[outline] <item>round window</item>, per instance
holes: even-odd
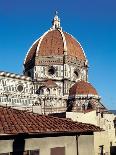
[[[55,73],[55,69],[52,65],[48,70],[48,74],[50,75],[54,75]]]
[[[22,85],[18,85],[17,88],[18,91],[21,92],[23,91],[23,86]]]

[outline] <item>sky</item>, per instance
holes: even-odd
[[[51,22],[54,16],[54,12],[57,10],[61,21],[61,25],[63,30],[73,35],[81,44],[86,54],[87,58],[89,62],[89,80],[96,89],[98,93],[101,97],[101,102],[109,109],[116,109],[116,0],[58,0],[60,1],[52,0],[0,0],[0,71],[6,71],[14,73],[22,74],[23,70],[23,62],[26,54],[33,42],[37,39],[46,31],[51,27]]]

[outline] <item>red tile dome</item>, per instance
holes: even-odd
[[[69,92],[69,96],[76,95],[90,95],[88,94],[93,95],[98,95],[97,91],[96,90],[90,83],[83,81],[79,81],[73,85],[70,89]]]
[[[61,56],[65,54],[69,56],[71,56],[75,57],[79,60],[86,60],[86,57],[84,52],[79,42],[71,35],[61,30],[63,29],[58,25],[56,25],[60,23],[56,23],[54,22],[59,22],[57,18],[53,20],[53,27],[45,33],[36,41],[33,44],[29,50],[26,56],[24,63],[25,64],[29,63],[32,59],[36,57],[47,56]]]

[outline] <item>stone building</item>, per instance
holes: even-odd
[[[15,107],[13,108],[25,109],[29,110],[36,109],[36,113],[37,112],[45,114],[55,113],[59,113],[67,111],[81,111],[91,109],[100,109],[105,110],[105,108],[100,102],[100,98],[95,89],[88,81],[88,61],[86,57],[85,53],[82,47],[78,41],[74,37],[68,33],[64,31],[60,25],[60,20],[57,14],[56,14],[52,22],[52,27],[33,43],[26,55],[24,62],[24,72],[23,70],[24,75],[18,75],[4,72],[0,72],[0,104]]]

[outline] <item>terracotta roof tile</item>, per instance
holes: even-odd
[[[50,80],[46,80],[44,84],[44,86],[48,87],[46,88],[54,87],[58,87],[58,86],[53,80],[49,79]]]
[[[64,43],[65,45],[64,40],[65,40],[66,41],[67,55],[69,55],[75,57],[80,60],[86,60],[86,58],[85,56],[82,48],[78,41],[75,39],[69,34],[65,32],[62,32],[62,33],[60,31],[56,29],[57,30],[47,31],[49,32],[45,34],[47,35],[40,37],[43,39],[40,39],[36,41],[32,46],[28,53],[27,54],[26,59],[24,63],[26,64],[27,63],[35,56],[39,57],[48,56],[59,56],[57,55],[63,56],[64,52],[65,48],[64,50]],[[40,43],[40,45],[38,50],[37,52],[37,47],[39,43]],[[64,34],[64,38],[65,38],[63,41],[63,38],[62,34],[63,33]],[[40,40],[41,40],[41,44],[40,41]],[[38,58],[37,61],[38,63]],[[35,63],[36,65],[36,62]]]
[[[24,111],[20,111],[15,109],[3,107],[0,107],[0,135],[5,134],[13,134],[26,133],[30,134],[35,133],[41,134],[42,133],[50,133],[69,132],[74,133],[85,132],[89,132],[100,131],[100,128],[93,125],[82,123],[74,122],[68,119],[59,118],[51,116],[42,115],[31,113],[26,112]]]
[[[69,93],[70,97],[72,95],[80,95],[78,94],[82,95],[86,95],[90,94],[94,95],[98,95],[96,90],[90,83],[83,81],[79,81],[77,82],[70,88]]]
[[[32,46],[31,48],[30,48],[25,61],[25,64],[29,62],[31,59],[32,61],[32,59],[36,54],[36,50],[40,40],[37,40]]]
[[[65,39],[66,39],[67,51],[68,55],[75,57],[80,60],[85,60],[86,59],[84,55],[83,51],[80,45],[72,36],[65,32],[64,31]]]
[[[60,31],[56,30],[55,30],[48,32],[44,37],[40,45],[39,51],[39,55],[42,56],[57,55],[63,55],[63,52],[64,50],[62,37]]]

